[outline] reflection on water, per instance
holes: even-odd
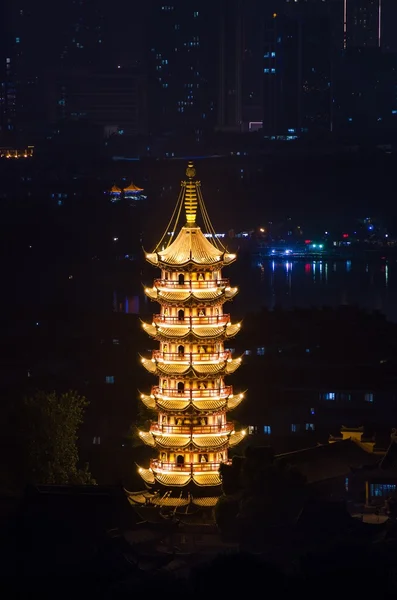
[[[380,310],[386,314],[388,318],[397,321],[397,261],[382,261],[367,263],[352,260],[342,261],[325,261],[321,260],[311,261],[276,260],[265,261],[252,265],[250,269],[240,269],[232,278],[239,282],[240,294],[236,302],[239,311],[257,310],[264,306],[271,309],[278,305],[285,308],[319,306],[337,306],[341,304],[358,305],[369,310]]]

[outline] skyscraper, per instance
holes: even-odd
[[[382,0],[343,0],[344,4],[344,44],[345,48],[354,47],[381,47],[382,37]]]
[[[147,31],[149,50],[149,130],[155,134],[183,132],[196,134],[199,138],[202,130],[212,127],[215,121],[216,113],[217,51],[217,14],[216,3],[195,1],[175,0],[167,4],[162,0],[152,0]]]

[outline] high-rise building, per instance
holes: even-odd
[[[217,38],[218,28],[217,3],[194,1],[174,0],[168,4],[162,0],[152,0],[148,22],[147,35],[149,47],[149,129],[153,134],[176,133],[196,134],[199,138],[202,131],[213,127],[216,117],[216,88],[218,63]]]
[[[329,19],[320,15],[316,16],[295,13],[294,17],[271,12],[264,20],[263,83],[263,128],[265,136],[292,136],[299,135],[304,131],[308,132],[329,131],[331,126],[332,40]]]
[[[243,75],[243,59],[244,49],[242,0],[222,0],[220,6],[219,35],[219,81],[218,116],[217,126],[219,130],[228,131],[241,131],[243,122],[242,103]]]
[[[344,4],[344,15],[343,19],[344,23],[344,48],[359,47],[381,47],[382,39],[382,0],[343,0]]]
[[[152,300],[160,304],[160,314],[154,315],[152,324],[143,324],[144,329],[150,336],[159,341],[159,349],[154,351],[151,358],[143,358],[142,363],[148,372],[158,377],[158,383],[148,395],[142,394],[140,400],[157,415],[149,430],[140,432],[141,441],[158,450],[158,458],[151,461],[149,469],[140,467],[139,472],[146,483],[153,487],[154,495],[149,496],[152,504],[170,506],[187,505],[191,502],[199,506],[214,506],[221,492],[220,466],[228,461],[228,448],[240,442],[246,431],[236,432],[233,423],[226,420],[227,412],[235,408],[243,400],[243,394],[234,394],[231,386],[226,384],[225,377],[233,373],[241,364],[241,358],[233,358],[231,351],[225,349],[224,342],[238,333],[240,325],[231,323],[230,315],[223,313],[223,305],[237,294],[237,288],[232,288],[228,280],[223,278],[221,269],[235,261],[236,255],[228,252],[218,240],[210,222],[202,197],[200,183],[196,180],[193,164],[189,162],[176,209],[176,218],[171,232],[167,230],[154,251],[146,255],[146,260],[161,270],[161,275],[145,293]],[[196,221],[200,213],[207,233],[207,238]],[[178,232],[181,211],[185,211],[186,223]]]

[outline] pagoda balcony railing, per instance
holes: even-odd
[[[152,424],[150,428],[151,433],[161,433],[167,435],[188,435],[209,434],[207,435],[216,434],[226,434],[231,433],[234,429],[234,423],[227,423],[220,425],[202,425],[198,424],[182,425],[164,425]]]
[[[157,350],[152,352],[152,358],[159,361],[168,362],[183,362],[187,363],[206,362],[220,362],[228,360],[232,356],[230,351],[226,351],[215,353],[168,353]]]
[[[181,319],[177,316],[171,316],[160,314],[155,314],[153,317],[153,323],[160,323],[164,325],[179,325],[183,326],[202,325],[210,325],[225,324],[230,322],[230,314],[217,315],[213,316],[191,316]]]
[[[208,471],[219,471],[220,465],[225,464],[230,465],[231,461],[226,461],[214,463],[208,462],[191,463],[187,463],[182,465],[175,463],[167,462],[163,462],[157,459],[152,459],[150,463],[151,468],[156,471],[158,470],[171,471],[183,473],[188,473]]]
[[[153,386],[151,392],[152,396],[159,396],[173,398],[194,400],[198,398],[202,399],[207,398],[218,398],[227,397],[233,394],[233,386],[226,386],[208,389],[190,389],[180,390],[173,388],[168,388],[156,386]]]
[[[204,290],[216,289],[220,287],[229,287],[230,283],[229,279],[210,280],[204,281],[195,281],[189,280],[182,283],[178,281],[173,281],[165,279],[154,279],[154,286],[158,288],[165,288],[169,290],[191,290],[206,289]]]

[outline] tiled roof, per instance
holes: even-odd
[[[231,434],[229,438],[229,444],[231,447],[238,444],[239,443],[243,440],[245,436],[245,432],[242,430],[243,431],[236,432]]]
[[[282,463],[296,467],[306,478],[308,483],[312,483],[343,476],[348,476],[352,468],[356,469],[366,465],[378,463],[379,456],[365,450],[362,446],[351,439],[345,440],[317,446],[276,456],[276,459]]]
[[[190,404],[190,400],[166,400],[161,398],[157,398],[157,406],[166,410],[184,411],[188,408]]]
[[[155,264],[161,263],[169,265],[184,265],[190,262],[201,265],[208,265],[221,263],[223,256],[223,252],[217,248],[206,239],[199,227],[182,227],[175,240],[164,250],[154,253],[145,255],[148,261]]]
[[[193,439],[192,440],[194,445],[198,448],[218,448],[227,444],[228,442],[228,436],[198,436],[192,435]]]
[[[155,409],[156,407],[156,400],[150,396],[149,395],[141,394],[140,398],[145,405],[146,406],[150,409]]]
[[[218,500],[218,497],[209,497],[195,498],[193,497],[191,502],[195,505],[205,507],[210,507],[215,506]]]
[[[155,476],[156,481],[163,485],[168,486],[183,486],[187,485],[190,481],[191,477],[190,473],[185,474],[175,473],[156,473]]]
[[[155,441],[153,435],[149,432],[143,432],[143,431],[139,433],[139,435],[140,439],[147,445],[154,447],[155,445]]]
[[[243,398],[243,397],[238,394],[231,397],[230,396],[227,400],[227,406],[228,410],[232,410],[234,409],[242,402]]]
[[[200,486],[216,486],[221,484],[221,479],[219,473],[215,472],[195,472],[192,478],[195,483]]]
[[[156,436],[156,445],[162,448],[183,448],[187,446],[191,443],[191,438],[184,436],[168,436],[163,435],[159,436]]]
[[[192,402],[192,406],[198,410],[219,410],[225,407],[226,405],[226,399],[213,400],[209,399],[204,399],[202,400],[193,400]]]
[[[139,467],[138,471],[143,480],[148,484],[154,484],[155,482],[155,478],[153,472],[149,469],[144,469],[146,468]]]

